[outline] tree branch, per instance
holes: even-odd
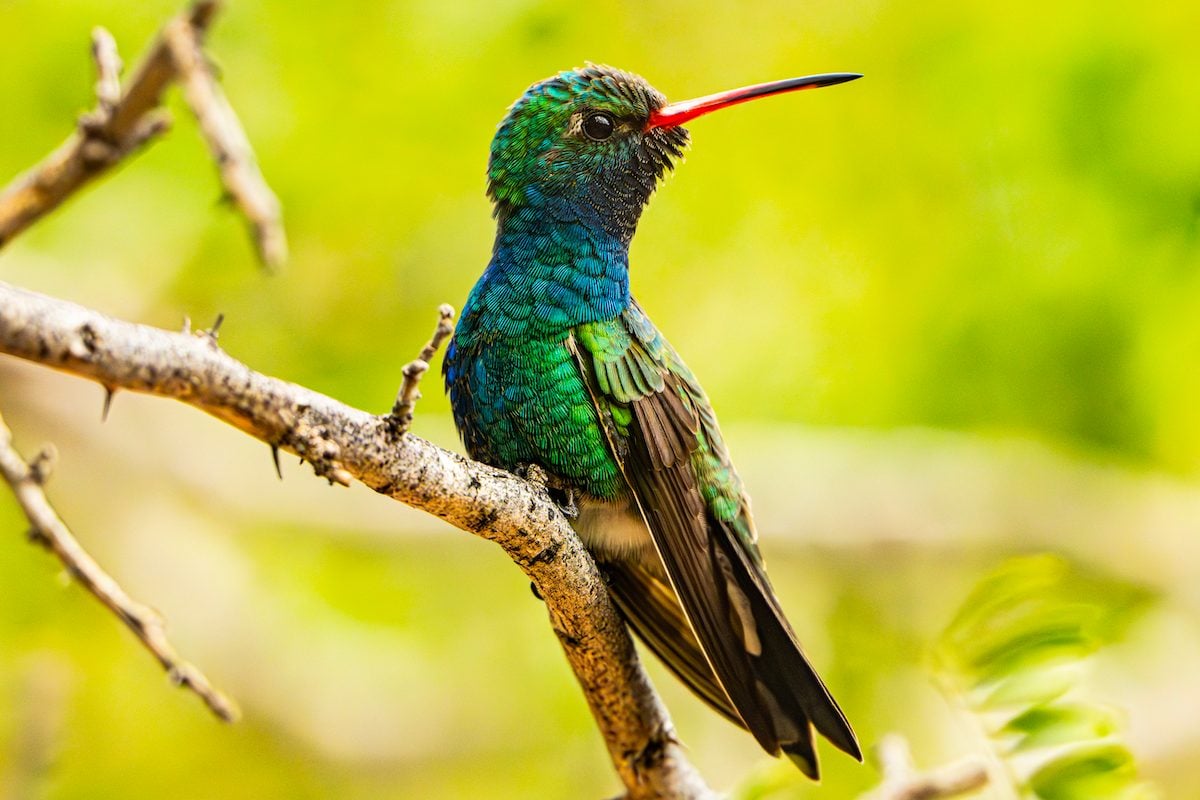
[[[277,267],[288,257],[279,204],[256,165],[253,151],[236,115],[217,85],[200,45],[220,5],[219,0],[194,0],[190,8],[167,23],[122,91],[119,79],[120,64],[115,41],[102,27],[93,31],[92,52],[98,73],[95,110],[82,115],[73,134],[39,164],[13,180],[0,194],[0,247],[98,177],[170,127],[169,115],[159,107],[166,88],[176,79],[182,83],[186,99],[208,144],[227,194],[249,222],[260,258],[267,267]]]
[[[44,450],[32,464],[27,464],[12,446],[11,432],[0,415],[0,476],[8,483],[31,526],[30,539],[53,553],[75,579],[123,622],[155,657],[175,684],[190,689],[202,699],[214,714],[224,721],[233,721],[238,714],[232,703],[208,681],[202,672],[188,662],[180,658],[166,637],[163,621],[155,611],[133,600],[111,576],[87,553],[54,510],[41,487],[48,476],[51,450]]]
[[[97,84],[98,104],[96,110],[82,117],[77,128],[68,139],[40,163],[13,181],[0,195],[0,247],[37,220],[57,207],[75,192],[129,155],[150,139],[166,130],[170,122],[165,114],[157,111],[163,92],[174,76],[174,68],[167,45],[161,38],[154,43],[124,91],[120,93],[115,69],[116,47],[110,36],[93,32],[93,52],[99,75]],[[181,18],[200,35],[206,30],[217,9],[217,0],[198,0]],[[119,90],[114,99],[114,84]]]
[[[876,747],[876,755],[883,777],[881,785],[869,794],[863,796],[862,800],[934,800],[962,797],[986,786],[989,780],[986,767],[979,758],[967,758],[926,773],[919,773],[916,769],[906,740],[899,735],[891,734],[882,739]]]
[[[287,242],[282,223],[280,204],[258,168],[253,150],[236,114],[224,96],[201,49],[200,31],[178,18],[165,28],[162,35],[170,51],[186,101],[196,118],[209,148],[228,196],[249,222],[260,260],[269,268],[281,267],[287,257]]]
[[[605,585],[591,557],[549,496],[509,473],[482,465],[396,430],[388,415],[374,416],[297,385],[257,373],[221,351],[210,337],[167,331],[112,319],[86,308],[0,283],[0,351],[97,381],[103,385],[177,399],[202,410],[273,446],[300,456],[331,482],[361,481],[374,490],[432,514],[461,529],[498,543],[529,577],[546,605],[554,630],[579,681],[629,798],[710,798],[714,796],[682,754],[669,719],[638,660],[626,628],[611,604]]]

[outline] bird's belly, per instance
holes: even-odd
[[[656,573],[663,571],[648,528],[641,515],[628,497],[620,497],[611,501],[590,497],[584,497],[578,501],[579,515],[573,522],[573,527],[593,555],[600,561],[636,561]]]

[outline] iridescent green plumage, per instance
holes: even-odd
[[[610,575],[613,598],[634,629],[681,679],[717,710],[750,730],[768,752],[785,751],[807,775],[817,776],[813,727],[854,757],[861,757],[853,732],[797,644],[766,577],[746,496],[728,455],[710,403],[691,372],[629,295],[628,249],[642,208],[688,139],[677,123],[656,125],[656,118],[695,116],[693,108],[666,107],[664,97],[637,76],[604,67],[586,67],[535,84],[513,106],[494,139],[489,169],[489,191],[495,203],[498,231],[491,262],[469,296],[446,359],[445,374],[457,424],[472,457],[509,469],[536,463],[573,491],[581,506],[575,529]]]

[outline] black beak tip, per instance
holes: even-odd
[[[821,83],[821,86],[831,86],[856,80],[865,76],[861,73],[832,73],[827,76],[827,80]]]

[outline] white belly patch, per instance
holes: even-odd
[[[590,551],[602,560],[636,560],[657,564],[658,559],[649,530],[641,516],[628,498],[612,501],[604,501],[593,498],[577,498],[579,513],[572,525]]]

